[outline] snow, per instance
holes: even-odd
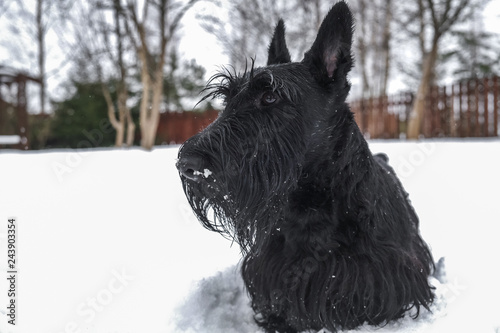
[[[203,172],[194,170],[193,175],[200,175],[204,178],[208,178],[208,177],[213,174],[212,173],[209,169],[204,169]]]
[[[140,332],[258,332],[238,270],[240,255],[237,245],[202,227],[194,217],[184,195],[175,166],[178,148],[159,148],[149,152],[138,149],[107,149],[24,152],[11,150],[0,151],[0,248],[5,249],[7,219],[15,216],[18,226],[17,326],[8,325],[5,317],[8,287],[6,278],[0,278],[0,332],[52,333],[73,332],[117,333]],[[432,249],[435,258],[445,257],[448,283],[442,284],[432,279],[438,296],[431,313],[425,312],[416,320],[406,318],[381,328],[363,326],[354,332],[500,332],[500,194],[500,140],[478,140],[458,141],[435,140],[418,142],[370,141],[371,151],[386,153],[408,192],[421,221],[421,233]],[[5,250],[0,251],[0,268],[7,275],[7,259]]]
[[[13,144],[17,144],[21,142],[21,137],[17,135],[0,135],[0,144],[6,145]]]

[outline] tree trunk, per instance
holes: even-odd
[[[145,110],[141,108],[141,115],[143,114],[141,122],[142,135],[141,144],[142,147],[148,150],[152,149],[155,143],[156,135],[159,122],[160,114],[160,109],[162,97],[163,84],[162,75],[163,71],[158,68],[155,82],[149,87],[148,98],[151,93],[151,101],[144,106]]]
[[[438,39],[434,37],[431,50],[427,55],[423,63],[422,76],[412,110],[410,116],[407,135],[408,139],[417,139],[421,133],[424,113],[425,112],[426,102],[429,96],[429,90],[432,85],[433,80],[435,76],[435,68],[438,52]]]
[[[373,58],[371,64],[371,74],[374,77],[380,77],[381,73],[380,62],[381,57],[382,59],[382,51],[380,47],[379,38],[381,32],[379,12],[378,10],[372,10],[371,25],[369,26],[370,32],[370,44],[373,49],[373,53],[369,56]],[[370,94],[370,97],[378,95],[377,93],[380,91],[379,81],[372,79]]]
[[[366,62],[367,56],[367,45],[366,16],[366,5],[365,0],[359,0],[359,10],[360,20],[359,24],[360,26],[361,32],[358,36],[358,41],[359,67],[361,72],[362,90],[362,98],[366,98],[370,97],[370,86],[368,78],[367,71],[368,71]]]
[[[102,91],[108,107],[108,117],[112,126],[116,130],[115,145],[116,147],[120,147],[123,145],[124,133],[124,118],[119,111],[119,119],[116,118],[114,105],[109,91],[103,82],[102,84]]]
[[[127,128],[127,134],[126,143],[128,147],[131,147],[133,144],[135,136],[135,129],[136,127],[131,116],[130,109],[127,108],[126,116]]]
[[[129,34],[137,51],[140,62],[141,74],[141,80],[143,93],[140,108],[141,146],[146,149],[151,150],[155,143],[156,136],[160,115],[160,110],[163,94],[163,73],[166,59],[166,54],[167,46],[178,26],[180,21],[184,15],[198,0],[191,0],[180,7],[177,13],[172,20],[168,20],[168,13],[174,6],[168,0],[163,0],[157,3],[146,1],[144,4],[142,18],[140,22],[137,12],[132,3],[128,4],[128,13],[134,26],[135,34],[131,33],[132,29],[129,30]],[[147,38],[148,34],[145,27],[145,22],[149,22],[148,15],[148,8],[154,4],[158,12],[159,44],[156,52],[150,52],[150,43]]]
[[[139,52],[141,58],[141,62],[143,62],[141,69],[142,96],[140,107],[140,111],[139,122],[141,133],[141,146],[146,149],[151,149],[147,147],[150,146],[149,139],[150,126],[149,123],[149,109],[150,103],[149,103],[151,88],[151,84],[149,76],[147,72],[147,63],[144,63],[146,57],[145,56],[143,51]]]
[[[45,31],[42,20],[43,16],[43,0],[37,0],[36,19],[38,48],[39,49],[38,56],[39,73],[40,85],[40,94],[41,114],[45,114],[45,101],[46,97],[45,94],[46,90],[45,77],[45,52],[44,41]]]
[[[118,90],[118,107],[120,118],[120,122],[123,126],[123,130],[124,134],[122,136],[122,141],[125,136],[125,130],[126,132],[126,140],[124,141],[125,145],[129,147],[133,145],[134,138],[135,132],[135,125],[132,119],[131,115],[130,110],[127,106],[126,103],[128,99],[128,95],[127,88],[125,82],[120,82]]]
[[[135,135],[135,125],[132,118],[130,109],[127,107],[126,103],[128,99],[128,94],[127,87],[123,79],[122,86],[122,90],[118,97],[118,107],[123,109],[124,121],[126,125],[126,133],[127,133],[125,142],[127,147],[133,146]]]
[[[128,99],[128,87],[126,81],[127,71],[123,59],[123,42],[122,44],[123,36],[120,21],[120,13],[123,11],[119,0],[113,0],[114,9],[115,33],[117,40],[117,49],[118,53],[117,55],[120,78],[117,87],[117,105],[119,116],[119,122],[121,126],[120,134],[117,130],[117,141],[121,139],[119,146],[123,146],[126,129],[127,134],[127,138],[124,144],[129,147],[133,145],[135,130],[135,124],[133,123],[129,108],[127,107],[126,103]]]
[[[141,139],[141,146],[147,150],[151,150],[155,144],[156,134],[158,126],[160,113],[160,109],[162,97],[163,81],[163,64],[161,63],[156,69],[154,75],[154,82],[148,71],[147,66],[143,65],[142,70],[141,79],[143,87],[143,94],[140,106],[140,117]],[[145,55],[143,52],[143,56],[145,59]]]
[[[387,96],[388,79],[390,74],[390,66],[391,62],[390,55],[391,28],[392,14],[392,0],[385,0],[385,14],[383,30],[382,39],[382,43],[381,47],[382,51],[382,58],[383,62],[382,67],[383,67],[381,75],[381,83],[379,93],[380,96]]]

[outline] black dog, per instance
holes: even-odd
[[[418,316],[421,306],[427,309],[435,297],[427,279],[434,268],[432,255],[419,234],[418,219],[402,186],[384,155],[372,155],[345,102],[350,86],[347,75],[353,64],[351,49],[353,25],[351,12],[345,2],[339,2],[330,11],[321,26],[315,41],[301,62],[292,63],[284,39],[284,26],[281,20],[277,26],[269,48],[268,67],[259,68],[253,66],[240,76],[227,71],[216,76],[207,87],[210,92],[207,97],[224,97],[225,108],[216,121],[202,132],[186,141],[180,150],[177,164],[187,198],[199,219],[208,229],[227,235],[240,245],[243,253],[242,276],[251,297],[257,323],[268,332],[290,332],[326,328],[333,332],[339,329],[352,329],[363,324],[381,325],[404,316],[413,307],[412,315]]]

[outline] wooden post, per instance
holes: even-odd
[[[471,80],[468,80],[467,83],[467,106],[466,117],[467,123],[466,132],[466,136],[469,137],[471,136],[471,119],[472,117],[471,112],[472,108],[472,104],[471,89],[472,91],[471,84]]]
[[[5,103],[2,96],[1,87],[1,83],[0,85],[0,134],[4,134],[1,131],[2,131],[2,127],[1,125],[5,123],[4,116],[5,108],[4,103]]]
[[[488,88],[489,80],[486,76],[483,80],[483,91],[484,97],[483,101],[484,107],[484,131],[483,136],[485,137],[489,137],[489,117],[488,112],[489,114],[488,105],[488,98],[489,90]]]
[[[439,105],[439,87],[437,86],[433,86],[432,89],[432,97],[431,101],[432,119],[431,125],[429,129],[429,137],[437,137],[439,133],[439,118],[440,114]]]
[[[479,115],[479,79],[474,79],[474,86],[475,84],[474,91],[474,97],[475,102],[474,105],[475,121],[474,136],[479,138],[480,134],[480,130]]]
[[[25,150],[29,149],[28,132],[28,119],[27,108],[26,85],[26,79],[18,76],[17,81],[17,102],[18,102],[17,106],[18,128],[18,134],[21,139],[19,146],[20,149]]]
[[[380,122],[380,132],[381,138],[385,138],[386,136],[386,128],[384,122],[385,115],[383,101],[383,96],[379,96],[378,99],[378,103]]]
[[[498,78],[496,75],[493,79],[493,124],[494,136],[499,136],[500,134],[499,132],[498,134],[498,115],[499,111],[498,102],[498,97],[499,93],[498,86]]]
[[[450,125],[452,121],[452,117],[451,116],[452,114],[450,110],[451,98],[451,87],[445,87],[443,92],[444,94],[443,99],[444,97],[444,101],[443,118],[444,119],[443,126],[443,132],[445,136],[449,137],[451,133],[451,127]]]
[[[389,112],[387,102],[387,96],[383,95],[385,96],[381,96],[381,100],[382,116],[385,119],[384,124],[384,138],[389,139],[387,138],[392,138],[392,126],[390,125]]]
[[[365,105],[366,101],[365,99],[360,99],[359,103],[360,117],[361,122],[362,130],[363,135],[365,135],[368,130],[367,121],[367,114]]]
[[[366,99],[361,99],[360,104],[361,116],[363,127],[363,134],[365,135],[370,132],[369,131],[368,126],[369,126],[369,122],[367,106]]]
[[[456,126],[454,109],[455,89],[455,84],[453,84],[451,85],[451,89],[450,108],[449,117],[450,121],[449,126],[450,135],[451,137],[455,137],[456,135]]]
[[[426,104],[427,104],[426,110],[427,112],[423,134],[426,137],[434,137],[436,130],[436,114],[438,114],[437,101],[437,87],[433,85],[430,89],[429,98]]]
[[[414,96],[413,93],[409,92],[407,94],[408,99],[407,97],[406,110],[405,109],[406,114],[406,126],[405,130],[407,134],[408,132],[408,128],[410,121],[411,111],[414,100]]]
[[[447,104],[445,102],[446,97],[445,88],[444,86],[442,90],[440,86],[436,86],[435,89],[436,98],[435,99],[435,121],[434,136],[440,136],[444,134],[443,121],[445,118],[445,108],[442,106]]]
[[[464,136],[464,125],[465,121],[463,111],[463,94],[464,92],[463,87],[463,83],[461,82],[457,85],[459,85],[458,98],[459,103],[458,114],[459,115],[458,124],[459,136],[462,137]]]
[[[368,101],[368,105],[369,121],[369,130],[370,138],[376,138],[375,127],[375,120],[373,104],[373,99],[371,96]]]

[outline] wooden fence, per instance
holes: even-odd
[[[430,96],[426,102],[426,109],[420,134],[425,137],[483,137],[500,136],[499,128],[500,98],[499,77],[489,77],[487,78],[466,80],[449,86],[433,87]],[[349,102],[359,127],[368,138],[405,138],[412,105],[415,97],[412,93],[407,92],[394,95]],[[157,143],[176,144],[181,143],[207,126],[217,117],[218,113],[215,109],[204,112],[168,112],[161,115]]]
[[[204,112],[187,111],[181,112],[167,112],[161,114],[157,134],[157,144],[178,144],[182,143],[189,138],[199,132],[217,118],[219,112],[215,110],[209,110]]]
[[[436,86],[431,89],[430,96],[426,102],[426,107],[421,130],[421,135],[425,137],[483,137],[500,136],[499,129],[500,94],[498,77],[489,77],[480,79],[471,79],[447,86]],[[412,104],[415,97],[412,93],[402,93],[394,95],[367,99],[350,102],[351,109],[354,113],[359,127],[369,138],[400,138],[405,136]]]

